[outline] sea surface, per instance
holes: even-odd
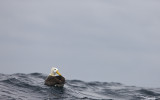
[[[114,82],[96,82],[98,81],[92,82],[86,82],[79,80],[67,80],[66,83],[63,88],[53,87],[51,87],[44,85],[44,80],[46,79],[47,75],[40,73],[34,73],[28,74],[18,73],[16,74],[0,74],[0,100],[160,100],[160,88],[147,88],[132,86],[127,86],[123,84]]]

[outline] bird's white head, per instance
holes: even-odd
[[[57,68],[53,67],[51,69],[51,73],[50,74],[51,76],[55,76],[57,74],[61,76],[61,75],[58,70]]]

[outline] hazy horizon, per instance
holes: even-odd
[[[12,1],[6,0],[0,0],[0,46],[1,50],[0,55],[0,73],[12,74],[13,73],[30,73],[35,72],[49,74],[52,66],[58,66],[59,72],[67,78],[65,79],[77,79],[85,81],[119,82],[128,85],[132,85],[150,87],[160,87],[160,82],[159,78],[160,74],[160,32],[160,1],[154,0],[129,0],[131,1],[124,0],[120,1],[96,0],[81,0],[77,1],[71,0],[54,1],[50,0],[44,1],[39,0],[29,1],[22,1],[16,0]]]

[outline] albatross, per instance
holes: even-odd
[[[53,67],[51,69],[51,73],[49,75],[46,79],[44,84],[48,86],[54,86],[59,87],[63,87],[65,83],[65,79],[59,72],[57,68]],[[58,75],[57,76],[57,74],[58,74]]]

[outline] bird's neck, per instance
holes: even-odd
[[[50,76],[55,76],[55,74],[54,73],[50,73]]]

